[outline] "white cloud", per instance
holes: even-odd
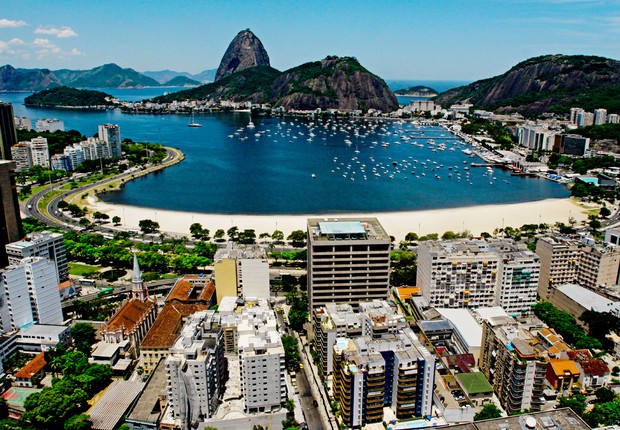
[[[4,19],[0,19],[0,28],[14,28],[26,26],[28,25],[25,21],[21,20],[13,20],[2,18]]]
[[[10,56],[17,55],[21,53],[21,47],[25,42],[18,38],[14,38],[8,41],[0,41],[0,55],[5,55]]]
[[[66,27],[39,27],[35,29],[34,33],[37,34],[52,35],[58,38],[66,38],[75,37],[78,35],[72,28],[64,26]]]

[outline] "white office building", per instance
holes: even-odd
[[[62,234],[45,231],[41,232],[32,233],[22,240],[10,243],[6,247],[9,264],[18,264],[23,258],[30,257],[43,257],[53,261],[57,267],[58,277],[61,282],[69,278],[68,267],[64,237]]]
[[[58,292],[58,281],[55,265],[52,261],[39,257],[24,258],[18,265],[11,265],[0,272],[1,281],[0,288],[0,326],[4,332],[25,328],[35,323],[44,324],[62,324],[63,320],[60,296]]]
[[[218,296],[239,296],[245,299],[270,299],[269,276],[269,266],[265,249],[259,246],[250,246],[240,247],[229,241],[226,247],[217,251],[214,257],[216,281]]]
[[[57,119],[40,119],[36,121],[36,131],[41,132],[48,132],[63,131],[65,130],[64,126],[64,122]]]
[[[121,158],[122,156],[121,142],[120,127],[116,124],[104,124],[98,126],[98,135],[100,140],[106,143],[107,146],[108,158],[114,158],[112,157]]]

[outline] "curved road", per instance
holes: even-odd
[[[127,178],[133,179],[155,171],[160,170],[175,164],[183,160],[184,156],[180,150],[174,148],[166,147],[167,155],[161,163],[140,171],[131,170],[107,179],[70,190],[68,190],[53,198],[42,212],[39,206],[40,202],[49,191],[59,185],[64,185],[70,181],[64,180],[45,188],[30,196],[20,210],[27,216],[31,216],[51,226],[57,226],[63,228],[70,228],[78,226],[80,224],[72,218],[58,211],[58,202],[72,197],[121,180]],[[95,229],[104,232],[114,232],[120,230],[109,227],[96,226]]]

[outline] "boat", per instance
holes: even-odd
[[[192,110],[188,124],[188,127],[194,127],[194,128],[198,127],[202,127],[202,124],[195,122],[194,115],[193,111]]]
[[[255,128],[255,127],[254,123],[250,120],[249,124],[248,122],[247,128]]]

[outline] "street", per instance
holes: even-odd
[[[310,385],[307,379],[305,369],[301,369],[297,374],[297,383],[299,390],[299,397],[308,428],[308,429],[327,430],[319,413],[318,407],[313,405],[314,398],[312,395]]]

